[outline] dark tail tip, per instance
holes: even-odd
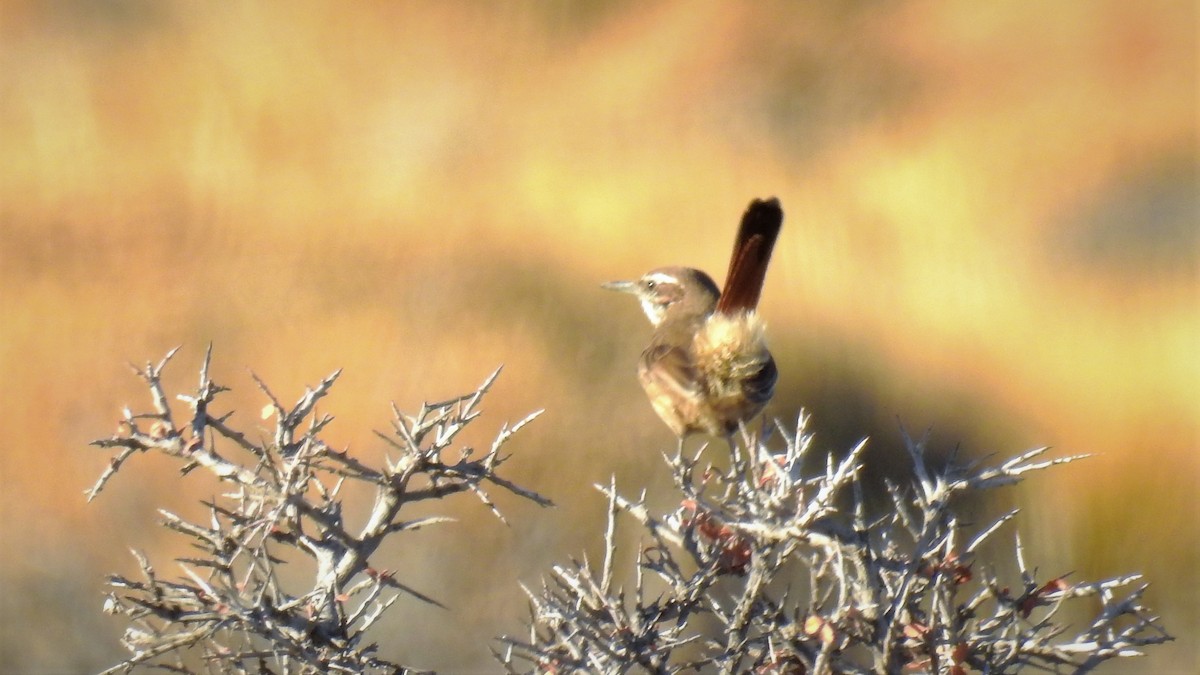
[[[782,226],[783,214],[780,202],[776,197],[765,199],[754,199],[744,213],[736,238],[724,289],[718,302],[717,311],[726,313],[756,308],[767,268],[774,245]]]

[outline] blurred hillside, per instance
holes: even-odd
[[[1051,443],[1061,454],[1100,453],[997,498],[1024,508],[1020,532],[1041,568],[1093,577],[1138,570],[1153,583],[1148,598],[1180,640],[1131,665],[1141,672],[1195,672],[1200,615],[1197,532],[1200,432],[1200,206],[1198,202],[1197,9],[1191,2],[957,3],[944,1],[645,5],[631,2],[297,4],[0,0],[0,444],[0,613],[0,661],[22,672],[91,672],[116,661],[121,627],[99,613],[104,573],[135,569],[127,548],[145,549],[164,571],[179,544],[147,526],[161,504],[184,511],[215,488],[150,460],[129,468],[92,507],[81,498],[108,458],[85,443],[111,433],[122,406],[146,401],[125,366],[185,345],[172,373],[177,387],[191,384],[205,345],[215,343],[215,379],[229,386],[247,427],[263,403],[246,370],[259,374],[285,402],[338,366],[347,369],[325,408],[339,417],[330,434],[364,456],[383,451],[369,430],[386,427],[391,400],[403,409],[471,389],[500,362],[507,366],[480,424],[481,437],[537,407],[549,411],[512,443],[519,479],[562,505],[547,512],[512,503],[507,530],[474,503],[452,511],[464,522],[425,534],[395,555],[405,581],[452,607],[401,610],[379,639],[407,662],[451,671],[492,670],[486,639],[517,628],[526,611],[517,579],[533,584],[548,564],[596,545],[604,503],[590,486],[616,472],[619,485],[666,487],[658,452],[675,444],[647,406],[632,371],[649,329],[630,299],[602,293],[597,284],[674,262],[722,273],[738,215],[753,196],[779,195],[788,216],[763,300],[782,385],[769,414],[792,420],[801,406],[812,412],[821,445],[837,451],[870,434],[876,471],[904,472],[896,421],[972,458]]]

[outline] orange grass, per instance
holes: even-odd
[[[1168,588],[1196,588],[1195,534],[1200,323],[1197,304],[1195,11],[1184,4],[1112,2],[1079,5],[912,3],[892,5],[624,5],[431,3],[418,5],[116,3],[102,6],[6,2],[0,8],[0,378],[3,575],[45,585],[45,564],[82,537],[98,559],[91,577],[73,580],[89,599],[128,545],[150,546],[150,535],[95,537],[100,519],[123,517],[124,490],[171,495],[180,487],[161,467],[128,470],[91,509],[78,497],[106,460],[83,443],[110,430],[121,405],[145,398],[119,365],[187,345],[174,376],[188,384],[204,344],[214,340],[219,381],[235,386],[243,418],[262,406],[243,368],[252,367],[287,401],[337,366],[348,371],[328,404],[346,443],[363,454],[379,451],[368,430],[386,425],[388,399],[405,406],[468,389],[501,361],[508,366],[488,409],[489,430],[540,406],[551,410],[516,447],[532,486],[562,502],[569,518],[529,512],[517,532],[492,537],[503,567],[528,582],[539,564],[575,552],[591,534],[571,521],[601,512],[587,486],[615,471],[634,480],[669,443],[634,384],[631,363],[645,332],[635,309],[599,293],[594,285],[670,262],[721,270],[737,216],[751,196],[779,195],[788,216],[764,300],[774,348],[803,362],[805,341],[845,344],[851,359],[883,364],[869,394],[883,410],[946,411],[955,402],[907,399],[912,390],[961,394],[987,409],[989,418],[964,421],[1005,438],[1103,456],[1033,485],[1069,505],[1069,524],[1044,513],[1064,560],[1104,575],[1139,568]],[[455,620],[442,617],[401,641],[416,663],[454,669],[488,662],[484,649],[446,655]],[[1122,235],[1089,249],[1110,208],[1161,186],[1193,213],[1120,223]],[[464,630],[474,642],[505,629],[517,609],[480,612]],[[1163,601],[1168,627],[1184,636],[1197,628],[1196,607]],[[11,543],[47,532],[42,557],[16,556]],[[472,578],[471,587],[521,607],[514,577],[504,591]],[[535,555],[523,548],[537,522],[558,524]],[[1195,648],[1180,646],[1155,668],[1190,663]],[[488,532],[483,514],[464,509],[469,532]],[[775,404],[783,417],[820,401],[790,400]],[[453,557],[456,533],[449,532],[431,550]],[[21,644],[22,630],[5,627],[2,647]],[[137,502],[130,517],[145,523],[151,502]],[[447,582],[431,570],[424,591]]]

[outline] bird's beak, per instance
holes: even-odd
[[[601,284],[602,288],[615,291],[633,294],[637,293],[639,288],[637,282],[633,281],[612,281]]]

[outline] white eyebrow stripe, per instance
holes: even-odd
[[[649,280],[658,283],[671,283],[675,284],[679,283],[679,279],[673,275],[663,272],[655,272],[644,277],[644,280]]]

